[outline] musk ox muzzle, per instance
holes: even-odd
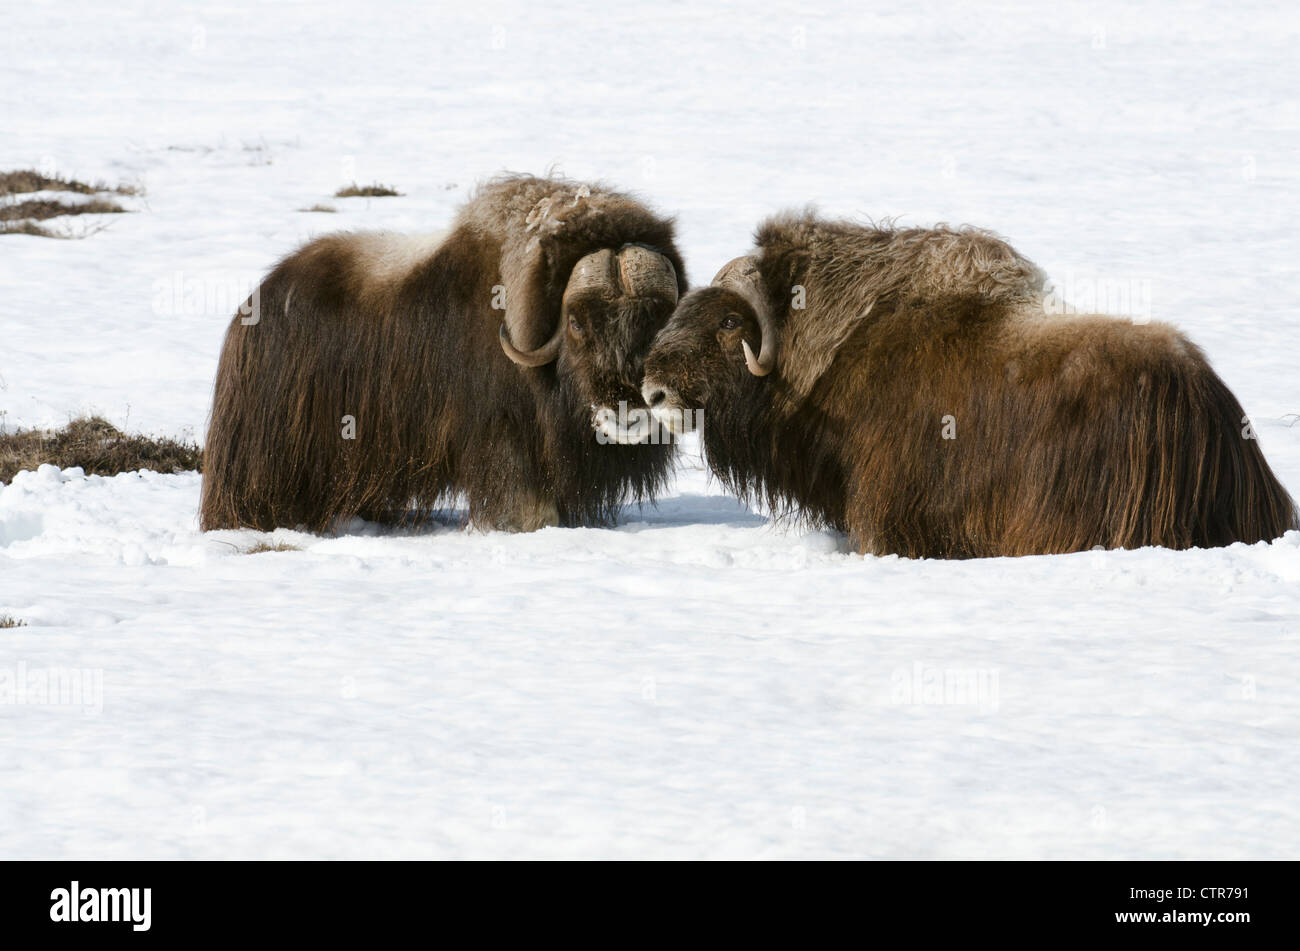
[[[642,396],[645,401],[650,415],[657,424],[675,435],[680,435],[694,431],[700,426],[703,410],[687,406],[675,389],[654,379],[647,379],[642,388]]]

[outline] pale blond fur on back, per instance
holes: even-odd
[[[760,251],[772,246],[800,248],[800,252],[792,256],[788,287],[769,288],[775,302],[792,306],[802,293],[803,310],[817,314],[817,320],[789,320],[783,328],[781,367],[793,400],[805,397],[875,302],[887,297],[936,299],[956,295],[978,295],[989,302],[1023,307],[1026,313],[1041,314],[1047,281],[1045,273],[993,232],[969,226],[897,229],[887,226],[869,229],[853,222],[820,220],[812,209],[770,217],[760,228],[756,239]]]

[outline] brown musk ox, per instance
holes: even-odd
[[[1181,549],[1274,539],[1297,526],[1296,506],[1270,470],[1239,403],[1196,346],[1171,326],[1106,316],[1047,314],[1042,273],[995,235],[973,229],[896,229],[825,220],[808,211],[778,216],[759,226],[754,253],[725,265],[712,284],[684,296],[647,357],[643,395],[657,417],[678,432],[698,423],[711,469],[733,492],[847,533],[851,544],[862,553],[944,558],[1011,556],[1155,545]]]
[[[671,467],[672,442],[645,426],[630,433],[610,423],[619,402],[645,412],[640,395],[643,356],[686,286],[685,269],[674,243],[674,223],[626,194],[556,178],[513,176],[488,182],[463,208],[445,237],[419,239],[383,234],[343,233],[316,239],[280,262],[231,321],[220,359],[205,452],[201,520],[202,529],[295,527],[324,532],[355,516],[385,522],[422,519],[440,505],[465,500],[470,524],[477,528],[526,531],[552,525],[607,524],[624,501],[651,498]]]

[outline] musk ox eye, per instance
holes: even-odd
[[[740,315],[733,314],[729,314],[721,321],[721,329],[730,330],[738,328],[741,324]]]
[[[569,321],[569,329],[575,336],[580,337],[584,335],[584,330],[581,324],[575,316],[570,316]]]

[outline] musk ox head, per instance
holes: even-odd
[[[695,410],[706,410],[712,400],[724,401],[741,395],[776,367],[780,334],[775,324],[769,295],[754,257],[739,257],[721,268],[710,286],[693,291],[682,298],[667,325],[657,335],[645,363],[642,397],[658,422],[677,434],[694,428]]]
[[[643,244],[626,244],[616,250],[607,248],[583,255],[572,267],[562,293],[557,321],[546,329],[546,341],[530,350],[521,349],[512,341],[538,338],[539,320],[553,311],[525,290],[512,300],[508,287],[506,313],[499,333],[501,348],[509,359],[525,368],[555,364],[558,376],[575,392],[582,405],[590,407],[592,426],[610,442],[637,443],[649,440],[655,427],[640,394],[643,360],[657,332],[664,326],[678,301],[678,275],[670,258]]]
[[[644,357],[657,331],[666,323],[686,285],[684,267],[674,243],[674,223],[631,196],[594,183],[511,175],[486,185],[463,210],[460,221],[468,240],[479,241],[485,252],[497,254],[492,309],[504,310],[503,321],[491,327],[505,356],[519,366],[529,384],[542,392],[544,404],[594,435],[596,442],[652,442],[659,433],[639,394]],[[636,412],[642,425],[630,428],[618,424]]]

